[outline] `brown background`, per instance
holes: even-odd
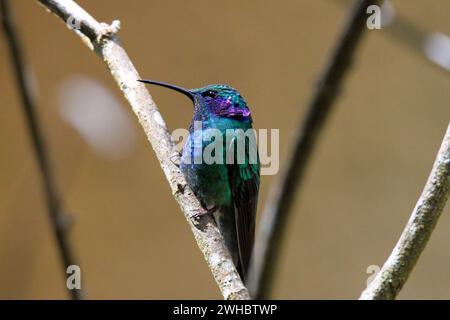
[[[82,269],[83,284],[89,298],[133,298],[144,299],[167,298],[220,298],[220,294],[208,270],[141,129],[102,62],[91,52],[58,20],[33,1],[13,0],[12,4],[26,54],[29,70],[36,83],[38,110],[51,151],[52,162],[64,201],[75,222],[70,236]],[[356,298],[365,286],[368,266],[382,264],[393,247],[421,192],[449,120],[450,76],[389,35],[388,29],[366,32],[353,68],[312,160],[290,222],[272,297],[292,299],[319,298]],[[303,113],[318,71],[332,46],[345,16],[346,1],[323,0],[319,1],[83,1],[78,1],[98,20],[109,22],[116,18],[122,21],[121,40],[143,77],[173,82],[190,88],[210,83],[229,83],[241,91],[251,106],[256,128],[280,128],[281,168],[295,128]],[[0,298],[66,298],[55,242],[50,231],[39,177],[19,102],[4,39],[0,43]],[[112,160],[96,152],[61,116],[58,97],[63,83],[75,74],[93,78],[111,91],[132,123],[136,138],[132,151],[120,159]],[[450,210],[447,206],[427,247],[399,298],[450,299]],[[450,2],[443,0],[399,0],[394,2],[397,12],[425,30],[450,34]],[[187,127],[191,114],[190,102],[181,96],[160,88],[150,88],[170,128]],[[259,210],[276,176],[263,176]]]

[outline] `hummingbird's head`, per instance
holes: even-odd
[[[215,115],[220,117],[231,118],[243,121],[251,121],[251,114],[246,102],[239,92],[230,86],[222,84],[216,84],[194,89],[187,89],[166,83],[152,80],[137,80],[141,82],[158,85],[174,90],[183,94],[190,98],[194,104],[195,112],[198,112]]]
[[[246,120],[251,118],[249,109],[247,106],[246,102],[239,92],[230,86],[221,84],[214,85],[210,85],[196,89],[189,90],[194,94],[194,103],[197,101],[201,105],[210,113],[222,117],[231,118],[239,120]]]

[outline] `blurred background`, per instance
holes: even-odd
[[[389,2],[381,30],[366,31],[357,52],[356,59],[314,154],[290,221],[272,299],[355,299],[366,286],[367,268],[372,265],[382,265],[394,246],[423,188],[450,118],[450,2],[445,0],[399,0]],[[82,275],[83,288],[89,299],[220,299],[221,295],[182,215],[140,126],[101,60],[84,46],[62,23],[33,1],[13,0],[11,5],[26,56],[28,75],[49,149],[52,166],[65,206],[73,221],[70,237]],[[100,21],[121,20],[120,39],[142,77],[170,82],[190,88],[212,83],[228,83],[239,89],[250,105],[256,128],[278,128],[280,132],[280,166],[282,170],[295,131],[322,66],[335,42],[352,1],[329,0],[241,1],[96,1],[78,0],[79,4]],[[21,107],[4,36],[0,41],[0,299],[66,299],[67,295],[56,244],[50,228],[40,177]],[[450,299],[450,208],[448,204],[427,247],[400,295],[400,299]],[[170,129],[187,128],[192,112],[190,102],[183,96],[161,88],[149,87]],[[259,207],[260,213],[269,190],[278,176],[263,176]]]

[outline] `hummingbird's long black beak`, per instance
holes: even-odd
[[[139,79],[138,81],[143,83],[152,84],[168,88],[174,90],[183,94],[190,98],[194,103],[194,96],[192,92],[187,89],[171,84],[159,81]]]

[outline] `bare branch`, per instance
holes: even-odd
[[[59,193],[56,186],[48,157],[47,147],[45,141],[43,133],[40,126],[37,114],[37,109],[31,96],[29,88],[26,81],[26,76],[24,68],[25,64],[19,39],[16,33],[14,24],[10,12],[8,0],[0,0],[0,6],[3,30],[7,39],[15,74],[23,109],[24,112],[36,159],[42,178],[46,203],[52,228],[57,244],[61,258],[64,280],[67,276],[66,271],[68,266],[76,264],[73,255],[73,249],[70,244],[68,235],[69,219],[66,214],[61,202]],[[82,296],[81,290],[67,290],[72,299],[79,300]]]
[[[376,277],[362,293],[360,297],[361,300],[390,299],[394,299],[402,288],[425,247],[443,210],[450,192],[450,123],[426,184],[422,193],[400,238],[391,254]]]
[[[178,156],[165,123],[157,107],[149,93],[143,84],[137,81],[140,77],[125,51],[120,44],[116,35],[120,25],[117,20],[110,26],[103,23],[99,23],[82,8],[73,1],[69,0],[37,0],[67,23],[69,18],[74,21],[73,25],[80,27],[74,30],[89,46],[97,52],[107,65],[112,75],[132,108],[145,132],[171,188],[173,194],[185,216],[197,242],[225,299],[249,299],[248,291],[242,282],[225,245],[222,237],[211,215],[203,215],[198,221],[192,218],[196,215],[204,212],[204,210],[188,185],[183,175],[175,164],[174,158]]]
[[[272,190],[270,197],[264,209],[251,266],[248,285],[251,295],[258,299],[266,298],[271,289],[271,285],[277,264],[279,251],[282,245],[282,239],[297,191],[302,181],[304,173],[320,132],[330,112],[338,93],[345,74],[348,70],[362,34],[366,27],[366,11],[368,6],[379,3],[377,0],[357,0],[350,13],[349,18],[335,49],[327,62],[323,73],[308,105],[306,116],[302,122],[297,134],[293,153],[281,178]]]

